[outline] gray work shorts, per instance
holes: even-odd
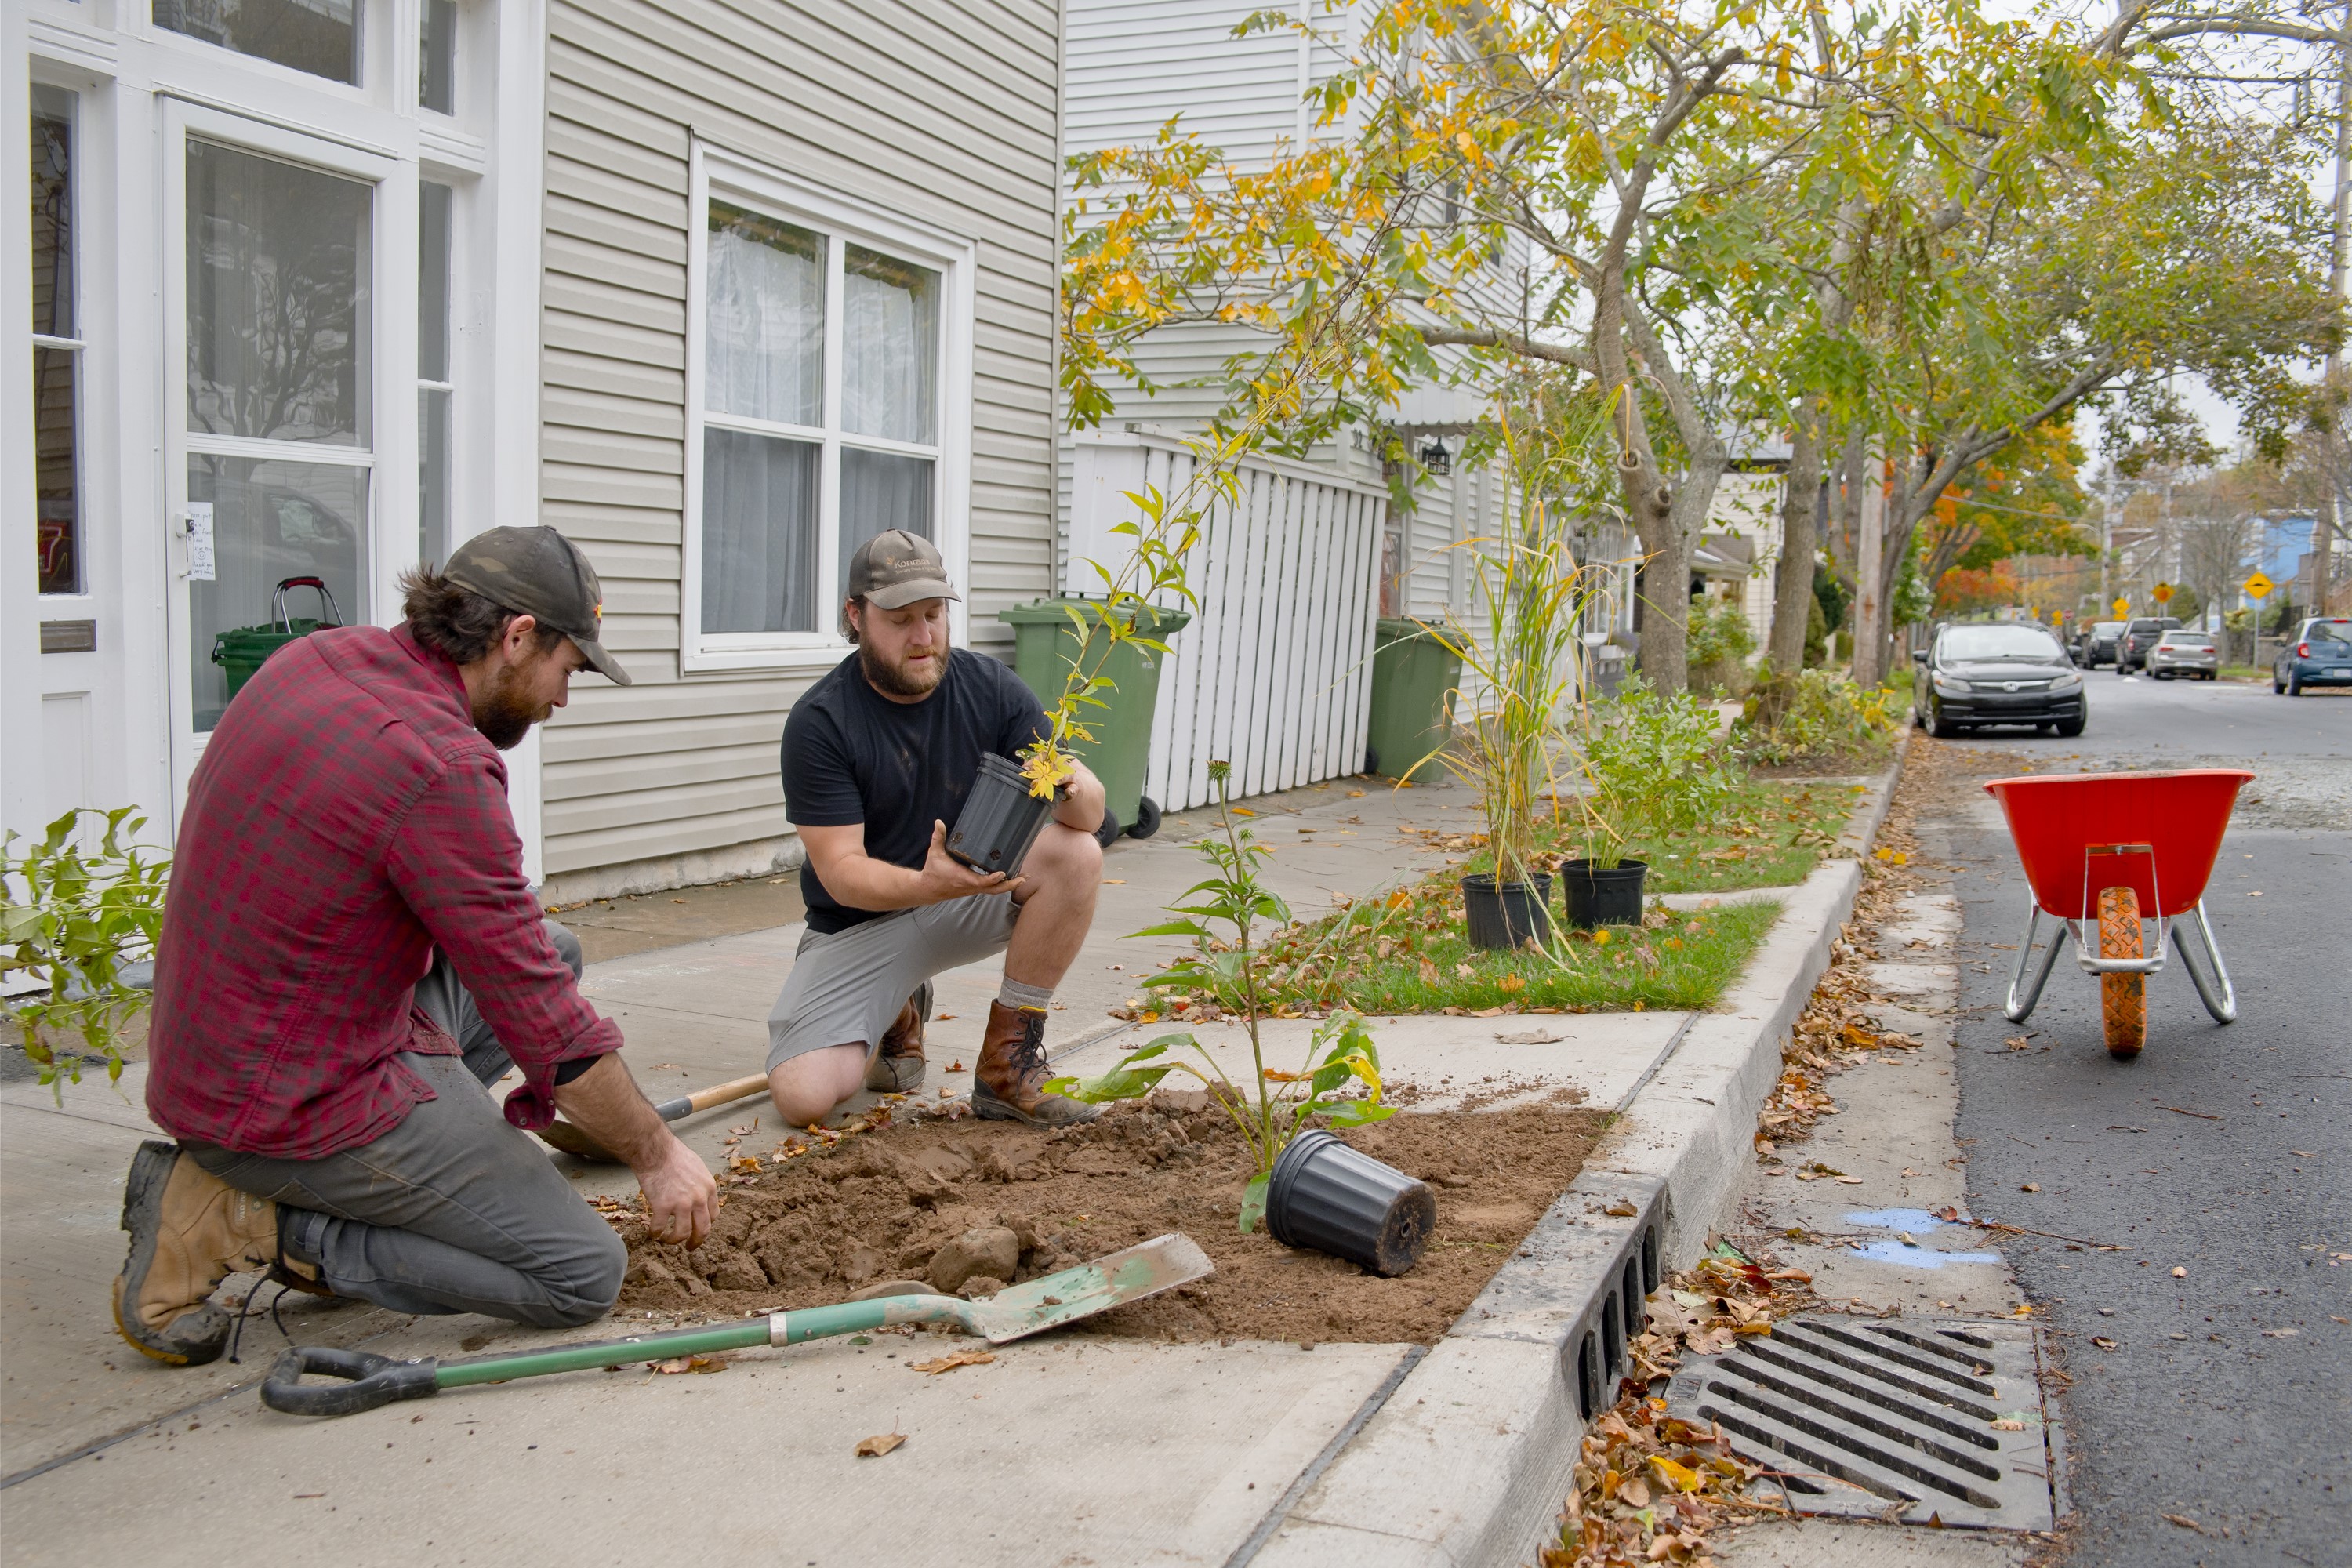
[[[847,1044],[865,1044],[870,1059],[882,1037],[919,985],[938,973],[1002,953],[1008,944],[1019,910],[1010,891],[963,898],[882,916],[834,933],[806,932],[798,947],[795,963],[769,1016],[768,1072],[804,1052]]]

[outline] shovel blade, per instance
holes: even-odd
[[[1214,1272],[1213,1263],[1197,1244],[1180,1233],[1159,1237],[1103,1258],[1003,1290],[974,1306],[972,1315],[981,1332],[993,1344],[1024,1338],[1203,1278]]]

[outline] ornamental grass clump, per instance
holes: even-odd
[[[1550,498],[1575,489],[1576,470],[1589,464],[1599,426],[1589,418],[1572,428],[1527,431],[1532,417],[1505,416],[1499,432],[1520,505],[1514,525],[1500,536],[1470,540],[1456,547],[1473,552],[1477,613],[1470,622],[1454,616],[1427,629],[1461,663],[1465,676],[1454,695],[1457,726],[1452,743],[1435,753],[1448,770],[1476,792],[1487,826],[1486,844],[1472,863],[1473,873],[1490,870],[1497,888],[1527,883],[1536,857],[1538,825],[1551,820],[1559,800],[1564,715],[1574,711],[1581,688],[1582,626],[1604,584],[1601,574],[1575,560],[1569,509]]]
[[[1251,1077],[1239,1083],[1191,1031],[1162,1035],[1130,1053],[1109,1071],[1094,1078],[1062,1077],[1048,1082],[1045,1090],[1089,1103],[1144,1098],[1171,1071],[1182,1071],[1200,1080],[1241,1133],[1255,1162],[1239,1212],[1239,1229],[1253,1232],[1264,1215],[1267,1185],[1276,1161],[1311,1118],[1344,1129],[1387,1119],[1395,1108],[1382,1103],[1378,1054],[1363,1018],[1352,1013],[1334,1013],[1316,1027],[1298,1071],[1268,1067],[1260,1026],[1265,1013],[1252,939],[1260,920],[1284,927],[1292,920],[1287,906],[1258,876],[1258,863],[1268,855],[1249,828],[1235,826],[1228,794],[1230,764],[1213,761],[1209,773],[1219,801],[1221,834],[1207,837],[1198,847],[1216,872],[1185,891],[1186,901],[1168,907],[1176,919],[1132,934],[1136,937],[1182,936],[1192,939],[1195,951],[1141,983],[1155,991],[1204,995],[1244,1021],[1251,1052]]]

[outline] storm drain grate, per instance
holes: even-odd
[[[2052,1452],[2040,1389],[2034,1333],[2025,1323],[1926,1320],[1871,1321],[1809,1315],[1779,1321],[1769,1335],[1746,1337],[1719,1356],[1686,1356],[1667,1394],[1675,1415],[1717,1423],[1742,1457],[1766,1467],[1797,1511],[2034,1530],[2053,1528]]]

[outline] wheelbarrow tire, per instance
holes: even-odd
[[[2100,976],[2105,1037],[2111,1058],[2128,1061],[2142,1052],[2146,1038],[2145,975],[2138,973],[2107,973]],[[2100,957],[2107,959],[2138,959],[2144,956],[2143,935],[2136,893],[2130,887],[2103,889],[2098,901]]]

